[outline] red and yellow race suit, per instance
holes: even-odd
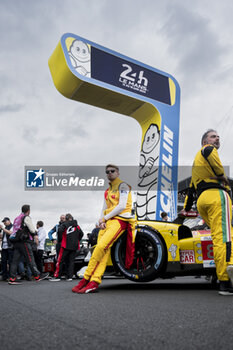
[[[229,278],[226,269],[228,265],[233,265],[232,235],[233,231],[231,224],[232,216],[232,202],[230,196],[230,187],[222,181],[222,176],[226,177],[224,171],[223,167],[218,155],[217,149],[212,145],[205,145],[196,155],[193,165],[192,172],[192,177],[188,193],[185,200],[184,209],[186,210],[190,210],[193,202],[193,194],[196,192],[198,198],[197,201],[197,209],[210,228],[213,244],[214,257],[216,268],[217,276],[220,281],[227,281]]]
[[[98,283],[101,283],[102,276],[106,268],[106,266],[110,253],[111,248],[114,243],[121,235],[125,231],[127,231],[127,240],[128,254],[126,254],[126,259],[125,264],[128,269],[132,263],[134,251],[135,233],[136,222],[135,217],[132,213],[132,197],[130,187],[118,178],[117,178],[110,183],[110,187],[105,192],[105,199],[101,217],[106,220],[106,227],[104,230],[100,230],[98,237],[97,245],[95,248],[84,275],[85,280],[94,281]]]

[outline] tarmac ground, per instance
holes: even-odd
[[[104,279],[97,293],[83,295],[72,293],[71,289],[79,280],[55,282],[51,282],[47,280],[39,282],[25,282],[21,285],[9,285],[5,282],[0,282],[0,294],[1,316],[0,339],[1,349],[5,350],[50,349],[96,349],[107,350],[116,349],[120,350],[129,349],[196,349],[223,349],[228,350],[232,349],[233,339],[232,323],[233,319],[233,298],[218,295],[217,289],[203,278],[185,277],[168,280],[158,280],[148,283],[136,283],[123,279]]]

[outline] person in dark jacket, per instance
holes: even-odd
[[[97,244],[98,236],[100,229],[101,228],[94,228],[90,234],[89,233],[88,240],[88,247],[92,248],[94,246]]]
[[[20,284],[22,283],[17,281],[16,277],[18,265],[20,261],[21,256],[24,256],[26,263],[29,267],[36,281],[40,281],[46,279],[49,275],[48,273],[40,274],[37,268],[34,258],[31,243],[36,232],[35,228],[30,217],[30,205],[24,204],[21,209],[21,214],[15,218],[13,225],[13,231],[10,236],[10,240],[14,246],[14,251],[13,258],[10,270],[10,278],[8,282],[11,285]]]
[[[76,220],[74,220],[72,214],[66,214],[66,221],[59,226],[58,233],[58,241],[61,245],[59,254],[56,265],[56,270],[53,277],[50,281],[61,281],[61,276],[62,268],[64,264],[65,260],[68,260],[67,277],[67,281],[72,281],[73,272],[74,268],[74,262],[77,250],[81,249],[80,248],[80,243],[79,243],[83,236],[83,233],[81,229],[78,225]]]
[[[9,238],[13,230],[13,225],[8,217],[6,217],[1,221],[4,223],[5,227],[4,228],[1,224],[0,227],[0,232],[2,229],[2,233],[0,233],[0,237],[2,237],[2,250],[1,254],[2,272],[2,280],[6,281],[8,280],[10,267],[13,257],[13,245],[9,240]],[[9,269],[8,271],[8,267],[9,265]]]
[[[57,258],[58,258],[61,245],[61,241],[59,244],[57,239],[58,237],[58,230],[60,226],[61,225],[65,222],[66,218],[65,220],[65,215],[63,214],[61,215],[60,216],[60,220],[58,224],[57,224],[48,232],[48,236],[51,241],[56,245],[56,250]],[[56,233],[56,237],[54,238],[53,239],[53,234]]]

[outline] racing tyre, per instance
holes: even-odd
[[[135,249],[134,260],[132,265],[129,270],[125,268],[125,261],[126,241],[127,233],[125,232],[116,242],[112,248],[111,254],[112,256],[112,261],[115,269],[118,271],[128,279],[137,282],[148,282],[153,280],[158,277],[164,265],[166,255],[164,245],[158,233],[155,231],[145,227],[146,228],[139,228],[137,232],[135,243]]]

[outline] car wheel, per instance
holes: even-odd
[[[135,249],[134,260],[132,265],[129,270],[125,268],[125,261],[126,241],[127,233],[125,232],[116,242],[112,248],[112,261],[115,268],[118,271],[128,279],[137,282],[148,282],[153,280],[158,277],[161,270],[164,265],[166,255],[164,245],[157,231],[151,230],[148,227],[138,228],[135,244]]]

